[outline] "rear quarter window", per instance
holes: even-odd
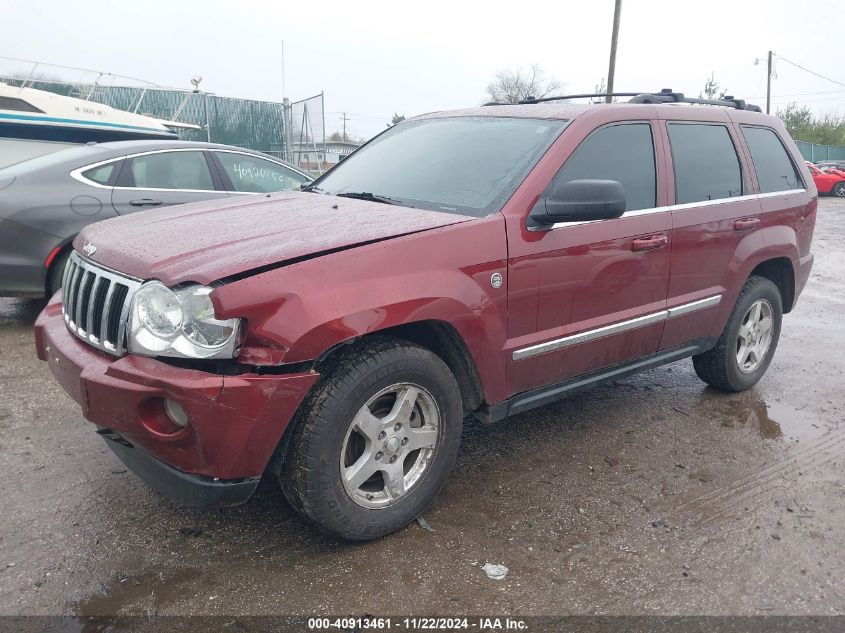
[[[668,128],[675,178],[675,203],[681,204],[729,198],[742,195],[743,191],[741,170],[738,156],[726,126],[720,124],[700,123],[668,123]]]
[[[742,125],[741,130],[750,151],[761,193],[765,193],[800,189],[804,187],[801,176],[776,133],[772,129]]]
[[[108,186],[112,185],[117,174],[117,166],[120,162],[118,161],[95,167],[90,169],[82,173],[82,176],[91,181],[99,184]]]

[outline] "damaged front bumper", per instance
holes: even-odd
[[[81,406],[83,415],[97,426],[111,448],[126,465],[157,491],[181,504],[202,507],[233,505],[246,501],[252,493],[301,402],[319,376],[316,372],[278,375],[245,374],[225,376],[172,366],[152,358],[131,355],[115,358],[93,349],[68,332],[61,314],[61,303],[54,297],[34,324],[38,358],[49,363],[51,371],[66,392]],[[176,402],[187,414],[188,424],[182,428],[174,425],[165,410],[165,400]]]

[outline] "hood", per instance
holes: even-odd
[[[81,253],[90,244],[96,249],[90,259],[105,266],[140,279],[158,279],[168,285],[189,281],[207,284],[219,279],[246,273],[250,271],[394,237],[467,221],[472,217],[304,192],[281,192],[276,194],[220,199],[137,213],[89,225],[77,237],[73,245]]]

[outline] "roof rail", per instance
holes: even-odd
[[[578,94],[536,98],[530,96],[518,102],[518,105],[536,104],[545,102],[584,98],[613,97],[631,97],[627,103],[657,104],[662,103],[685,103],[726,107],[757,112],[763,112],[759,106],[749,104],[745,101],[731,96],[725,96],[720,99],[709,99],[685,97],[683,93],[674,92],[670,89],[663,89],[658,93],[626,92]],[[487,102],[483,106],[508,105],[498,102]]]
[[[687,103],[719,106],[751,111],[758,112],[762,112],[761,108],[755,105],[749,104],[745,101],[731,96],[725,96],[720,99],[706,99],[702,98],[686,97],[681,93],[674,92],[670,89],[664,89],[657,93],[644,93],[633,97],[628,103],[645,103],[649,104],[666,103]]]
[[[546,97],[536,98],[531,95],[516,103],[518,105],[531,104],[562,100],[581,98],[614,97],[635,97],[642,93],[636,92],[624,93],[601,93],[579,94]],[[514,105],[494,101],[482,104],[484,106],[507,105]]]

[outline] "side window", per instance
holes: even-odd
[[[248,192],[263,193],[297,188],[303,183],[308,181],[305,177],[276,163],[245,154],[226,152],[215,152],[235,191],[240,192]]]
[[[742,179],[739,159],[727,128],[721,124],[677,123],[669,123],[668,127],[675,177],[675,200],[677,204],[729,198],[742,195]]]
[[[656,175],[654,147],[651,126],[646,123],[612,125],[598,130],[586,138],[567,160],[553,180],[556,185],[574,180],[587,179],[616,180],[623,185],[626,198],[626,211],[656,207]]]
[[[20,98],[12,97],[0,96],[0,109],[16,111],[30,112],[43,113],[43,111],[30,103]]]
[[[214,186],[205,156],[200,151],[180,151],[151,154],[131,158],[131,174],[136,188],[193,190],[214,190]]]
[[[741,128],[752,157],[761,193],[776,192],[803,188],[803,183],[793,163],[775,132],[770,129],[743,125]]]
[[[117,161],[98,166],[81,173],[83,177],[93,182],[103,185],[109,186],[113,184],[114,180],[117,175],[118,167],[121,161]]]

